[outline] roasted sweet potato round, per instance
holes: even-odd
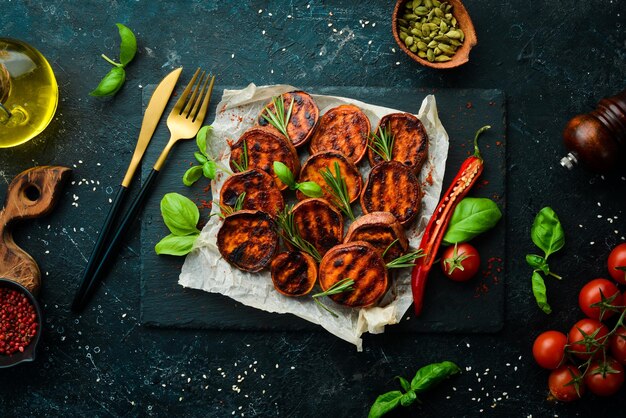
[[[313,288],[317,280],[317,266],[315,260],[309,255],[300,251],[290,251],[279,254],[272,260],[271,267],[271,276],[275,289],[282,294],[288,296],[302,296],[308,294]]]
[[[221,255],[227,262],[244,271],[257,272],[266,267],[270,262],[278,246],[278,237],[272,219],[267,213],[256,210],[240,210],[226,217],[217,235],[217,244]]]
[[[390,133],[393,137],[392,160],[400,162],[413,168],[414,172],[418,173],[426,160],[428,153],[428,143],[429,139],[423,124],[416,116],[408,113],[392,113],[384,116],[380,121],[374,133],[379,134],[380,129],[388,128]],[[371,143],[368,152],[368,158],[372,167],[384,160],[371,148],[376,147]]]
[[[327,111],[320,119],[320,121],[311,138],[309,146],[311,154],[315,154],[324,151],[337,151],[343,154],[351,161],[356,164],[363,158],[367,150],[371,126],[368,118],[356,105],[341,105]]]
[[[362,209],[365,214],[377,211],[384,211],[392,213],[401,224],[406,227],[413,221],[419,212],[421,201],[421,190],[419,182],[411,167],[396,161],[385,161],[375,166],[371,171],[361,195],[360,201]]]
[[[279,190],[283,190],[288,187],[279,180],[273,171],[273,162],[278,161],[283,162],[292,172],[296,178],[300,170],[300,162],[296,151],[292,144],[286,140],[283,136],[275,133],[269,129],[256,126],[246,130],[242,136],[231,146],[230,167],[235,170],[233,161],[239,163],[243,160],[244,142],[246,143],[248,158],[248,168],[256,168],[266,172],[272,176]]]
[[[287,125],[287,132],[292,143],[296,148],[305,145],[310,138],[319,119],[319,108],[312,98],[308,93],[301,91],[294,91],[282,94],[285,112],[287,112],[293,99],[293,107],[290,119]],[[278,134],[282,135],[279,131],[270,124],[263,116],[266,108],[273,112],[275,108],[271,100],[262,111],[257,120],[258,125],[269,128]]]
[[[312,244],[322,256],[332,247],[342,242],[343,233],[343,218],[340,212],[332,205],[325,200],[317,198],[311,198],[300,202],[294,206],[292,210],[294,221],[302,238]]]
[[[344,238],[344,243],[356,241],[364,241],[370,243],[381,256],[387,250],[384,256],[385,262],[389,262],[406,253],[408,246],[408,241],[403,228],[394,215],[388,212],[371,212],[360,217],[354,222],[350,226]],[[395,241],[396,241],[390,248],[389,246]]]
[[[372,245],[362,240],[336,246],[329,250],[323,258],[319,267],[319,285],[325,291],[341,280],[348,278],[354,280],[354,290],[329,296],[333,300],[340,304],[352,307],[365,307],[375,304],[386,292],[388,284],[388,275],[385,262]]]
[[[244,172],[234,174],[225,181],[220,192],[220,205],[233,207],[241,194],[245,192],[245,196],[243,200],[243,209],[264,211],[274,217],[284,209],[284,202],[282,194],[277,188],[275,183],[271,176],[262,170],[256,169],[250,169]]]
[[[302,167],[300,174],[299,182],[309,181],[313,181],[322,187],[324,193],[323,198],[332,203],[332,198],[329,187],[325,182],[320,172],[323,169],[330,169],[333,175],[335,171],[333,163],[338,162],[341,174],[345,181],[350,199],[350,203],[358,199],[362,188],[362,177],[356,165],[350,161],[341,153],[334,151],[328,151],[315,154],[308,158]],[[296,195],[300,201],[308,197],[297,190]]]

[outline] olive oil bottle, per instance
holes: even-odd
[[[12,147],[28,141],[44,130],[51,120],[55,112],[58,101],[58,86],[52,68],[41,53],[24,42],[8,38],[0,38],[0,148]]]

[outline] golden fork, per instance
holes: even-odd
[[[94,293],[102,277],[111,264],[127,231],[137,218],[142,207],[146,200],[159,172],[163,167],[169,153],[175,144],[183,139],[193,138],[201,127],[206,116],[213,88],[215,77],[198,68],[184,91],[167,118],[167,125],[170,132],[170,138],[138,194],[131,205],[114,234],[112,239],[80,300],[75,301],[75,311],[81,311]]]

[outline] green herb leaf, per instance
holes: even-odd
[[[200,153],[206,157],[208,157],[207,148],[207,138],[208,132],[212,130],[212,126],[208,125],[210,126],[203,126],[198,132],[196,136],[196,143]]]
[[[161,201],[161,211],[164,222],[173,235],[182,236],[199,233],[197,226],[199,219],[199,211],[196,205],[189,199],[177,193],[167,193]]]
[[[556,213],[549,207],[545,207],[539,212],[534,221],[531,230],[531,237],[536,246],[545,252],[545,258],[559,250],[564,246],[564,231]]]
[[[460,368],[455,363],[448,361],[430,364],[419,369],[411,382],[411,389],[416,393],[420,393],[425,391],[440,383],[440,382],[449,377],[460,372]]]
[[[197,151],[193,153],[195,158],[200,164],[203,164],[208,161],[207,157],[200,152]]]
[[[311,181],[306,182],[298,183],[294,187],[305,195],[309,197],[318,198],[322,196],[323,192],[322,188],[315,182]]]
[[[201,166],[194,166],[190,168],[184,173],[183,180],[184,185],[189,187],[199,180],[202,175],[203,171],[203,167]]]
[[[551,314],[552,310],[547,301],[546,288],[544,280],[542,276],[536,271],[534,271],[532,277],[532,290],[538,305],[546,314]]]
[[[400,376],[396,376],[395,378],[399,380],[400,384],[406,393],[407,392],[412,390],[409,382],[404,378]]]
[[[354,280],[347,278],[343,278],[334,284],[326,290],[322,292],[312,295],[313,300],[322,308],[328,312],[335,317],[339,317],[336,313],[322,303],[320,302],[318,298],[339,294],[346,292],[350,292],[354,291]]]
[[[400,404],[404,407],[407,407],[414,403],[417,399],[417,396],[415,392],[411,390],[404,394],[400,400]]]
[[[279,213],[276,219],[280,234],[284,241],[290,244],[313,257],[318,262],[320,262],[322,257],[314,245],[302,238],[295,222],[292,210],[293,206],[286,206],[283,211]]]
[[[493,228],[501,218],[502,214],[497,204],[490,199],[484,198],[463,198],[456,207],[443,240],[447,244],[454,244],[468,241],[476,236]]]
[[[170,234],[161,240],[160,242],[156,244],[155,249],[156,253],[160,255],[165,255],[182,256],[188,254],[192,249],[193,245],[199,234],[180,236]]]
[[[390,132],[389,126],[385,126],[383,130],[379,126],[378,133],[372,133],[370,143],[368,144],[369,148],[381,157],[385,161],[391,161],[392,157],[393,148],[394,142],[394,136]]]
[[[120,62],[124,67],[131,62],[135,55],[137,51],[137,43],[136,38],[132,31],[127,27],[123,24],[117,23],[119,34],[121,39],[120,50]]]
[[[91,96],[98,97],[102,97],[113,96],[121,88],[125,81],[126,74],[124,69],[120,67],[113,67],[109,72],[100,82],[98,86],[93,91],[89,93]]]
[[[204,176],[211,180],[215,178],[217,171],[217,166],[214,160],[209,160],[203,164],[202,167],[203,172]]]
[[[350,220],[354,221],[355,217],[352,211],[350,200],[345,179],[342,177],[339,164],[335,160],[334,165],[335,173],[333,174],[330,168],[325,168],[319,171],[325,182],[330,187],[330,192],[333,198],[333,202]]]
[[[295,190],[296,184],[295,179],[293,174],[287,165],[279,161],[275,161],[273,164],[273,170],[279,179],[292,190]]]
[[[368,418],[379,418],[397,407],[400,403],[401,399],[403,396],[402,392],[398,391],[392,391],[381,395],[377,397],[368,414]]]
[[[272,102],[274,107],[274,111],[270,111],[269,106],[265,108],[262,114],[262,117],[284,135],[289,141],[290,139],[287,128],[293,109],[294,101],[293,97],[286,115],[285,112],[283,95],[273,97]]]
[[[402,268],[409,267],[414,267],[415,263],[413,262],[417,259],[425,256],[425,255],[422,249],[418,249],[418,250],[402,255],[391,261],[385,264],[388,269]],[[386,252],[386,249],[383,256]]]

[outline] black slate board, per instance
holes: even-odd
[[[183,257],[156,256],[154,246],[160,238],[169,234],[160,217],[159,202],[163,195],[169,192],[178,192],[194,200],[201,206],[203,201],[210,201],[207,179],[202,179],[191,188],[186,188],[181,181],[183,173],[193,162],[193,153],[196,149],[195,140],[179,143],[173,151],[144,210],[141,232],[141,323],[152,326],[246,330],[322,330],[318,326],[291,315],[272,314],[245,306],[225,296],[184,288],[177,283]],[[482,139],[481,148],[486,164],[485,171],[471,195],[493,198],[505,212],[506,157],[505,146],[505,96],[501,90],[465,89],[425,89],[405,90],[377,87],[314,87],[305,90],[315,93],[350,97],[366,102],[417,114],[423,98],[428,94],[435,94],[440,118],[450,137],[450,147],[443,187],[444,191],[471,150],[474,133],[478,127],[489,124],[493,127]],[[430,275],[423,312],[419,319],[413,317],[411,307],[402,323],[387,328],[387,332],[496,332],[502,328],[504,319],[504,265],[506,216],[495,229],[474,241],[481,253],[481,274],[468,283],[455,283],[445,278],[438,267],[434,267]],[[166,112],[145,156],[141,179],[145,179],[169,136],[165,123]],[[224,87],[216,86],[210,113],[206,120],[207,124],[214,119],[215,110]],[[145,108],[155,86],[145,86],[143,93],[143,104]],[[205,218],[209,209],[201,209],[202,214]]]

